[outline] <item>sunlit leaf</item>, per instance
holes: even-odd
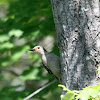
[[[39,79],[38,75],[39,71],[37,68],[35,68],[31,69],[25,70],[23,74],[19,77],[21,81],[22,79],[22,81],[29,80],[38,80]]]
[[[25,53],[25,51],[29,49],[29,46],[23,46],[20,50],[19,48],[18,49],[16,48],[16,50],[18,50],[18,51],[15,51],[15,52],[14,51],[11,57],[10,60],[12,60],[12,61],[17,61]],[[19,50],[18,50],[19,49]]]
[[[71,92],[72,91],[68,89],[63,85],[59,84],[58,86],[63,88],[63,90]]]
[[[26,46],[19,47],[13,48],[11,56],[3,58],[3,59],[0,60],[2,61],[1,64],[2,66],[6,66],[14,62],[18,61],[25,52],[26,51],[29,49],[29,46],[26,45]]]
[[[7,41],[11,38],[7,35],[5,34],[1,34],[3,35],[0,35],[0,41],[1,43],[5,41]]]
[[[72,92],[68,92],[68,94],[67,92],[61,100],[73,100],[75,96],[76,95]]]
[[[30,38],[33,40],[35,40],[39,33],[39,30],[38,29],[37,31],[30,33],[34,36]]]
[[[100,88],[96,89],[91,89],[93,88],[87,89],[84,88],[84,90],[81,90],[79,95],[75,98],[77,98],[77,100],[80,98],[82,100],[88,100],[90,96],[94,98],[97,97],[99,92],[100,92]]]
[[[15,46],[13,44],[9,42],[4,42],[6,43],[0,44],[0,50],[3,49],[9,49]]]
[[[18,29],[14,29],[9,32],[9,36],[11,36],[20,37],[23,33],[24,32]]]

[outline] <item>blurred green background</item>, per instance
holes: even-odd
[[[59,56],[59,53],[55,31],[55,27],[54,25],[50,2],[49,0],[0,0],[0,100],[21,100],[36,90],[54,79],[51,75],[49,75],[45,69],[43,67],[39,56],[33,53],[28,51],[28,49],[32,48],[37,45],[41,45],[43,46],[49,51]],[[36,95],[32,98],[29,100],[60,100],[61,89],[58,86],[59,82],[57,82],[42,91],[38,94]]]

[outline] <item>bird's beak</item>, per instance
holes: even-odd
[[[36,51],[36,49],[29,49],[29,51]]]

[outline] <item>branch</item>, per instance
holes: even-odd
[[[31,97],[35,95],[44,89],[57,81],[58,80],[55,80],[42,87],[37,90],[22,100],[27,100],[31,98]]]

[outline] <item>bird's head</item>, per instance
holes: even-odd
[[[34,48],[30,49],[29,50],[29,51],[33,51],[37,53],[42,55],[42,53],[43,55],[46,50],[41,46],[35,46]]]

